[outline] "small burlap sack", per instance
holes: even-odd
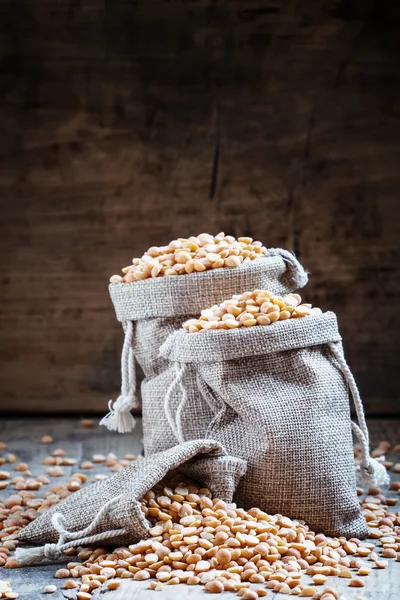
[[[109,288],[117,318],[124,326],[125,338],[121,361],[122,393],[114,404],[110,401],[110,412],[101,422],[108,427],[123,432],[131,430],[135,423],[129,411],[136,406],[135,393],[135,358],[143,369],[145,377],[141,387],[142,395],[144,450],[146,455],[164,450],[176,444],[175,437],[163,414],[164,395],[174,378],[174,370],[170,363],[159,355],[159,349],[170,334],[181,327],[182,321],[195,316],[204,308],[219,303],[236,293],[256,289],[267,289],[278,294],[285,294],[304,286],[308,279],[307,274],[291,252],[280,249],[269,249],[267,256],[247,262],[236,268],[223,268],[173,277],[164,277],[131,283],[111,284]],[[195,417],[205,427],[211,416],[208,407],[204,406]]]
[[[161,348],[161,355],[175,363],[176,378],[165,396],[165,412],[178,441],[200,437],[216,439],[231,453],[247,461],[247,473],[239,482],[234,501],[245,508],[256,506],[271,513],[279,513],[304,520],[315,530],[338,536],[365,536],[368,530],[357,499],[352,436],[352,426],[361,443],[363,457],[360,469],[366,479],[380,483],[387,477],[384,467],[369,457],[369,439],[362,406],[356,385],[344,358],[336,317],[332,312],[279,322],[272,325],[226,330],[214,330],[191,334],[182,329],[171,335]],[[352,394],[360,426],[350,423],[349,388]],[[206,412],[205,405],[212,415],[207,426],[197,419],[197,414]]]
[[[19,541],[28,544],[46,544],[37,548],[18,548],[16,557],[21,565],[39,564],[46,560],[56,562],[63,558],[63,553],[70,548],[88,544],[107,545],[126,545],[150,537],[149,530],[151,526],[141,510],[139,500],[170,471],[180,467],[188,477],[194,477],[204,485],[211,485],[210,489],[214,495],[228,502],[232,502],[232,496],[238,481],[245,471],[246,465],[244,460],[229,456],[218,442],[210,440],[195,440],[181,444],[149,458],[142,457],[115,475],[86,487],[70,496],[44,513],[20,532]]]

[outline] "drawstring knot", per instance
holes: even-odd
[[[43,554],[45,559],[51,562],[58,562],[62,554],[60,550],[60,546],[57,544],[46,544],[43,548]]]
[[[369,460],[369,464],[366,466],[362,460],[359,466],[357,468],[358,479],[360,483],[365,483],[374,485],[378,487],[389,484],[389,476],[385,467],[383,463],[384,457],[381,457],[377,459],[370,457]]]
[[[114,403],[111,399],[108,404],[109,410],[108,414],[100,421],[100,425],[106,426],[110,430],[114,430],[123,433],[132,431],[135,425],[135,421],[130,412],[132,408],[137,407],[137,403],[135,395],[136,385],[135,362],[132,350],[133,330],[133,325],[132,321],[127,321],[126,325],[124,341],[121,358],[121,394]]]

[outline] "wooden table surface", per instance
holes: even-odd
[[[91,459],[95,453],[106,454],[113,451],[120,458],[127,453],[140,454],[142,450],[142,432],[140,420],[133,434],[122,435],[110,432],[97,426],[92,429],[84,429],[77,418],[67,418],[40,419],[2,419],[0,423],[0,440],[8,443],[8,451],[17,455],[18,459],[28,463],[34,477],[45,472],[46,467],[42,465],[43,458],[56,448],[60,447],[64,449],[69,457],[77,458],[78,464],[83,459]],[[43,594],[44,586],[55,583],[60,589],[64,580],[53,579],[53,575],[58,567],[54,565],[47,565],[13,570],[0,569],[0,580],[7,580],[11,582],[13,591],[18,592],[20,600],[38,600],[47,597],[53,600],[61,600],[65,598],[76,598],[75,590],[60,590],[48,596]],[[358,595],[368,600],[400,600],[400,563],[389,560],[389,568],[382,570],[374,569],[366,580],[366,587],[362,589],[349,588],[347,580],[329,577],[327,585],[336,588],[343,596],[340,600],[355,600]],[[162,598],[168,600],[200,599],[205,593],[202,587],[191,587],[183,584],[176,586],[165,586],[162,592],[155,592],[148,590],[148,581],[139,582],[124,580],[117,592],[95,592],[91,598],[106,600],[141,600]],[[384,438],[394,445],[400,443],[400,420],[374,420],[369,422],[372,447]],[[99,464],[89,473],[91,481],[99,473],[109,473],[105,466]],[[39,441],[44,434],[49,434],[55,439],[52,445],[40,445]],[[290,597],[269,591],[268,598],[279,600],[286,600]],[[76,471],[76,467],[64,467],[64,479]],[[0,497],[3,500],[16,491],[11,488],[1,492]],[[226,592],[217,596],[223,600],[232,599],[238,596]],[[400,478],[400,474],[392,473],[392,480]],[[7,463],[3,468],[10,471],[12,465]],[[400,496],[399,504],[391,509],[400,510]],[[398,497],[393,491],[387,494]]]

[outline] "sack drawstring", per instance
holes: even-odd
[[[137,401],[135,396],[136,386],[135,360],[133,354],[132,346],[133,334],[133,321],[126,321],[125,335],[121,358],[121,394],[114,403],[111,399],[108,404],[109,410],[108,414],[100,421],[100,425],[106,426],[109,430],[114,430],[123,433],[132,431],[135,425],[135,420],[131,414],[131,409],[137,407]]]
[[[389,477],[383,464],[370,456],[369,449],[369,434],[362,402],[356,382],[344,358],[342,353],[334,343],[330,343],[329,346],[337,361],[341,369],[343,375],[349,387],[353,400],[359,425],[353,422],[351,424],[353,430],[359,441],[361,449],[361,461],[358,470],[359,480],[379,486],[389,483]]]
[[[186,364],[175,363],[175,367],[176,373],[175,377],[166,393],[164,404],[164,409],[169,424],[173,432],[179,443],[184,442],[183,426],[182,423],[183,411],[186,406],[188,398],[186,388],[183,380],[186,372]],[[179,384],[182,394],[182,398],[177,408],[175,416],[173,413],[172,404],[172,399],[173,393]]]
[[[127,533],[125,529],[120,529],[107,531],[91,535],[102,519],[104,515],[112,505],[114,505],[121,497],[121,495],[107,501],[99,511],[89,526],[79,531],[73,532],[66,530],[62,524],[63,518],[63,514],[59,512],[54,513],[51,520],[53,526],[59,535],[59,539],[56,544],[52,543],[40,547],[28,548],[17,548],[16,553],[16,558],[21,566],[37,565],[45,561],[58,562],[62,557],[64,552],[70,548],[99,542],[123,535]]]

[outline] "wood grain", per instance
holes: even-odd
[[[394,307],[399,291],[399,241],[400,133],[398,53],[400,9],[394,0],[383,3],[333,0],[283,3],[279,0],[183,1],[28,0],[24,3],[0,0],[0,208],[2,269],[0,315],[0,411],[104,411],[109,398],[117,396],[122,335],[107,294],[107,278],[151,245],[168,242],[171,238],[205,231],[252,235],[270,246],[292,247],[313,276],[305,294],[310,301],[337,311],[347,353],[369,413],[398,413],[398,354],[399,316]]]

